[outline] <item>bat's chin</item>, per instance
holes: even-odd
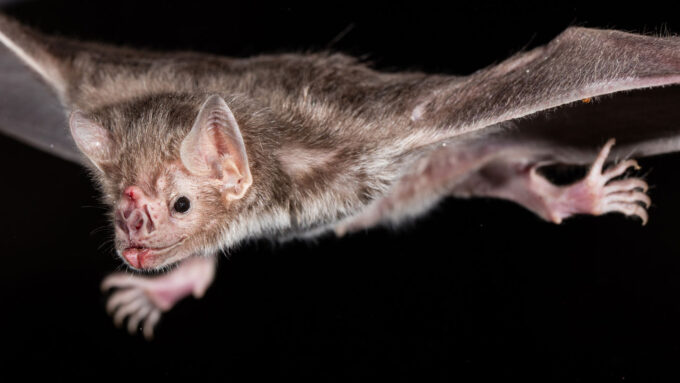
[[[184,241],[182,240],[170,246],[153,248],[143,246],[129,246],[120,251],[120,255],[126,262],[130,268],[137,270],[151,270],[170,265],[185,258],[182,253],[178,248]]]

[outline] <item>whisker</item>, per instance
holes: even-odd
[[[92,230],[89,234],[91,236],[93,236],[95,234],[101,233],[101,232],[110,230],[110,229],[109,225],[103,225],[101,226],[96,228]]]

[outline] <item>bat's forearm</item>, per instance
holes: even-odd
[[[408,101],[400,101],[388,98],[386,102],[396,106],[392,110],[409,119],[413,128],[434,129],[437,133],[432,139],[436,141],[528,115],[565,104],[608,93],[677,83],[680,79],[680,40],[676,37],[657,38],[614,31],[577,28],[570,28],[547,45],[517,55],[495,66],[482,70],[463,78],[440,76],[427,76],[395,80],[403,85],[388,88]]]

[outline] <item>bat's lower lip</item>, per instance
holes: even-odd
[[[130,266],[136,269],[144,269],[152,267],[158,262],[153,262],[159,256],[171,249],[180,245],[185,240],[181,240],[176,243],[167,247],[157,248],[151,248],[140,246],[132,246],[125,248],[122,252],[122,256]]]
[[[145,269],[145,264],[148,265],[150,261],[161,253],[176,245],[171,246],[162,248],[129,247],[122,251],[123,258],[133,267],[137,269]]]
[[[153,250],[149,248],[137,247],[129,247],[124,249],[122,253],[123,258],[133,267],[139,269],[144,268],[145,261],[147,261]]]

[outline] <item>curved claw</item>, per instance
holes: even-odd
[[[117,291],[110,296],[107,302],[106,309],[108,314],[112,314],[118,307],[131,301],[137,298],[142,296],[142,291],[135,289],[126,289],[124,290]]]
[[[139,296],[139,297],[133,300],[119,306],[117,310],[115,311],[113,320],[116,327],[121,327],[125,319],[139,310],[145,306],[146,300],[143,296]]]
[[[606,178],[611,179],[620,176],[626,172],[629,168],[633,168],[639,171],[640,167],[637,161],[633,159],[628,159],[617,164],[612,167],[608,168],[603,174]]]
[[[134,335],[137,331],[141,323],[144,337],[148,340],[152,340],[154,328],[160,319],[161,315],[161,311],[156,305],[151,297],[154,293],[154,286],[158,283],[153,279],[141,276],[124,273],[117,273],[111,275],[103,280],[101,287],[102,291],[107,291],[111,289],[116,289],[108,299],[106,307],[107,312],[113,316],[113,321],[116,327],[121,327],[127,318],[127,331]]]
[[[153,339],[153,332],[156,325],[160,319],[162,313],[157,309],[153,309],[149,314],[144,321],[143,328],[143,334],[146,339],[149,340]]]
[[[643,180],[638,178],[630,178],[622,180],[616,181],[610,183],[604,187],[603,192],[606,194],[610,194],[615,193],[621,191],[638,190],[645,194],[648,191],[649,187],[647,183]]]
[[[180,300],[190,295],[200,298],[205,293],[213,278],[216,264],[216,257],[195,257],[184,262],[175,270],[164,275],[152,277],[123,273],[115,273],[104,279],[101,285],[102,290],[116,289],[109,298],[107,304],[107,310],[114,318],[114,323],[120,327],[127,318],[127,330],[134,334],[142,322],[142,331],[145,339],[152,339],[154,328],[160,319],[163,312],[169,310]]]
[[[143,306],[135,313],[128,318],[128,323],[127,328],[129,333],[134,335],[137,331],[139,325],[141,321],[147,318],[153,307],[147,304]]]
[[[642,221],[643,227],[648,221],[648,214],[645,208],[639,205],[632,203],[616,202],[612,202],[607,205],[603,213],[615,212],[622,213],[628,216],[635,216],[639,217]]]
[[[644,208],[648,208],[651,204],[651,198],[647,194],[634,190],[615,192],[606,196],[603,203],[621,202],[619,203],[642,203]]]
[[[113,321],[116,327],[121,327],[127,318],[127,329],[129,333],[134,335],[137,331],[141,322],[144,337],[148,340],[152,339],[154,328],[161,316],[161,310],[152,302],[141,288],[131,287],[113,293],[107,303],[107,310],[109,314],[113,316]]]
[[[604,171],[602,169],[614,143],[615,139],[610,139],[600,151],[587,177],[591,198],[598,200],[597,209],[592,213],[599,214],[618,212],[630,216],[640,217],[644,226],[648,220],[648,214],[646,210],[651,204],[651,199],[646,193],[648,186],[644,180],[637,178],[631,178],[620,180],[613,180],[625,173],[630,168],[641,169],[636,160],[630,159],[621,162]]]
[[[562,219],[575,214],[587,214],[598,215],[613,212],[619,212],[629,216],[637,216],[641,218],[644,226],[648,220],[648,214],[646,210],[651,204],[651,198],[647,195],[648,185],[644,180],[637,178],[615,179],[621,176],[630,168],[640,169],[637,161],[631,159],[623,161],[603,171],[603,167],[614,143],[614,139],[610,139],[601,150],[592,165],[585,179],[568,186],[560,188],[556,198],[550,195],[552,199],[549,204],[547,216],[553,221],[559,223]]]

